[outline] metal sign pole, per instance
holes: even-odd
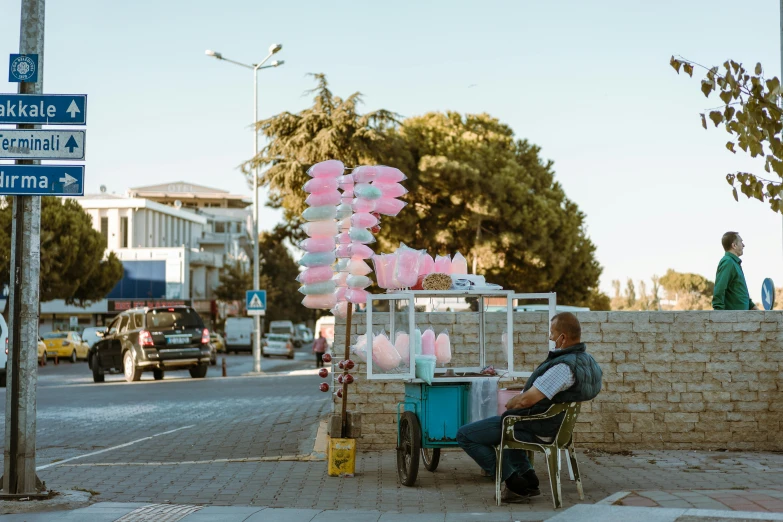
[[[40,236],[41,199],[37,196],[15,196],[13,206],[12,251],[11,267],[9,365],[7,383],[10,392],[6,394],[6,421],[4,455],[3,493],[0,498],[42,496],[43,485],[35,474],[37,357],[37,340],[39,316]],[[20,36],[20,54],[38,54],[39,60],[38,82],[34,83],[19,83],[19,94],[43,94],[45,0],[23,0],[21,11]],[[36,160],[18,160],[17,164],[33,165],[41,163]],[[18,129],[38,129],[39,125],[19,125]]]

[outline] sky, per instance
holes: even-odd
[[[450,0],[378,2],[305,2],[167,0],[122,2],[99,0],[48,1],[47,5],[44,76],[44,92],[88,94],[86,192],[98,192],[100,184],[121,195],[130,187],[183,180],[251,196],[237,165],[252,156],[253,72],[204,55],[207,48],[244,63],[261,61],[272,43],[284,44],[277,57],[286,64],[259,72],[259,117],[308,108],[314,83],[307,73],[326,73],[333,92],[342,96],[362,91],[365,111],[385,108],[406,116],[446,110],[491,114],[512,127],[516,135],[540,146],[542,158],[553,160],[557,180],[586,215],[587,231],[603,269],[601,288],[611,295],[611,280],[648,279],[669,269],[702,274],[713,280],[722,251],[719,238],[728,230],[738,230],[746,243],[743,265],[752,298],[759,302],[761,282],[766,276],[783,285],[783,219],[757,200],[733,199],[724,174],[739,170],[763,173],[763,163],[724,149],[729,136],[722,128],[702,129],[698,114],[720,104],[699,91],[700,74],[679,77],[669,65],[671,55],[680,55],[706,65],[719,65],[729,58],[752,66],[761,61],[768,76],[780,76],[780,3],[772,0],[744,0],[740,13],[735,1],[715,0],[475,1]],[[0,54],[18,53],[20,0],[0,0]],[[261,227],[270,230],[281,217],[273,210],[261,209]],[[16,92],[4,71],[0,78],[0,92]]]

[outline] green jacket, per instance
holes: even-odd
[[[715,310],[748,310],[753,309],[754,305],[750,298],[747,286],[741,264],[742,262],[739,257],[732,253],[727,252],[720,261],[717,270],[712,305]]]

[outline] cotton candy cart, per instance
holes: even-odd
[[[414,486],[421,460],[428,471],[433,472],[438,468],[441,448],[457,447],[457,429],[476,419],[476,407],[477,387],[484,387],[488,382],[496,384],[501,376],[512,378],[527,378],[531,373],[516,369],[514,362],[514,306],[521,300],[545,300],[550,321],[556,310],[556,293],[518,293],[508,290],[466,290],[426,291],[407,291],[376,295],[367,301],[367,339],[373,339],[373,333],[388,328],[393,343],[399,327],[410,333],[419,327],[417,321],[423,324],[436,322],[442,303],[473,302],[473,309],[451,312],[458,314],[472,314],[478,320],[464,321],[464,325],[474,325],[478,343],[452,342],[452,364],[436,368],[430,384],[416,376],[414,363],[403,369],[387,373],[375,371],[372,354],[372,342],[368,343],[367,366],[367,378],[371,381],[395,381],[404,383],[405,399],[397,404],[397,467],[400,483],[406,486]],[[373,304],[380,301],[389,301],[389,312],[374,312]],[[479,373],[489,365],[493,365],[497,375],[487,375]],[[505,358],[501,361],[495,352],[488,349],[491,345],[505,353]],[[424,313],[416,311],[416,305],[436,309]],[[548,335],[541,335],[541,342],[547,342]],[[506,368],[499,366],[499,362],[508,363]]]

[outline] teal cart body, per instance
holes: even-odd
[[[398,474],[402,485],[412,486],[415,482],[418,471],[419,459],[423,460],[426,470],[435,471],[439,462],[441,448],[453,447],[457,446],[457,430],[469,422],[470,408],[470,382],[449,382],[428,384],[423,382],[407,382],[405,386],[405,401],[398,404],[397,412],[398,428],[397,454]]]

